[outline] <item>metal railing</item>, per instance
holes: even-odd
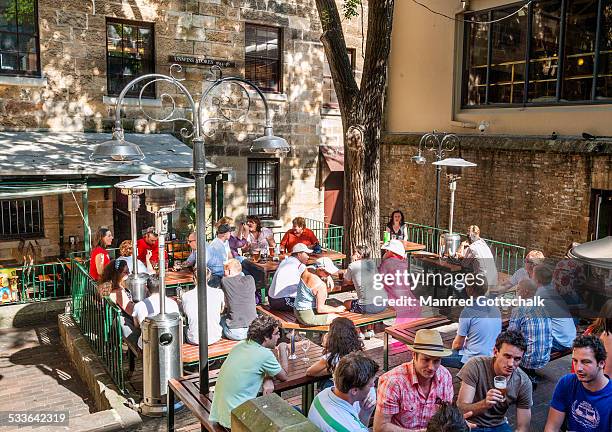
[[[16,278],[17,283],[16,287],[17,295],[17,301],[10,299],[0,304],[27,303],[69,297],[71,292],[70,273],[66,262],[59,262],[27,265],[0,269],[0,273],[8,277],[9,279]]]
[[[307,218],[305,218],[306,227],[312,230],[321,243],[322,247],[343,253],[343,243],[344,227],[342,226],[326,223],[325,222]]]
[[[103,298],[99,295],[96,282],[90,277],[88,272],[82,264],[73,259],[71,263],[72,271],[72,302],[71,315],[91,347],[102,361],[113,380],[121,390],[125,392],[125,383],[123,369],[122,334],[121,321],[122,317],[120,308],[113,303],[108,297]]]
[[[483,238],[492,251],[498,271],[505,273],[512,274],[524,265],[524,260],[526,253],[525,247]],[[428,252],[439,253],[440,244],[439,241],[441,234],[448,232],[448,230],[409,222],[407,224],[408,241],[424,244]],[[466,234],[458,233],[464,236]]]

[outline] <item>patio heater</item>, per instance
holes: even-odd
[[[160,314],[146,318],[142,326],[143,358],[143,401],[140,407],[142,414],[149,416],[160,416],[164,414],[166,407],[167,384],[169,379],[181,377],[181,361],[180,357],[182,340],[181,321],[180,315],[176,313],[165,313],[166,288],[165,283],[165,237],[168,232],[168,214],[176,209],[176,190],[194,186],[194,181],[174,174],[166,173],[164,174],[151,174],[143,176],[120,183],[116,186],[126,189],[139,190],[145,190],[145,204],[147,210],[155,215],[155,226],[158,237],[160,297]]]
[[[447,158],[433,163],[431,164],[441,167],[446,167],[447,171],[446,175],[448,180],[450,193],[450,202],[449,225],[448,233],[443,233],[440,240],[442,249],[440,255],[448,254],[448,256],[455,257],[458,249],[461,243],[461,239],[460,234],[453,232],[454,205],[455,197],[455,193],[457,186],[457,180],[461,178],[463,168],[477,166],[475,163],[469,162],[461,158]]]

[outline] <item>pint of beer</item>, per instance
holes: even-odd
[[[506,402],[507,386],[507,381],[506,377],[502,376],[495,376],[494,379],[494,388],[498,390],[502,393],[503,397],[503,401],[501,402]]]
[[[260,249],[254,249],[252,252],[252,259],[254,263],[258,263],[260,260]]]

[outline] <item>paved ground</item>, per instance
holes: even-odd
[[[77,375],[61,346],[57,324],[47,323],[36,328],[0,329],[0,411],[47,410],[68,410],[71,418],[88,414],[95,410],[85,385]],[[29,430],[25,428],[19,431]]]

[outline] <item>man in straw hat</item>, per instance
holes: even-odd
[[[442,402],[452,402],[453,396],[452,376],[448,370],[441,365],[441,358],[451,355],[451,350],[444,348],[440,333],[434,329],[422,329],[416,332],[414,344],[407,347],[414,353],[412,361],[403,364],[382,375],[379,380],[374,425],[374,432],[387,432],[426,429],[430,419],[436,412]]]
[[[471,411],[473,415],[470,419],[477,426],[471,431],[482,432],[528,432],[531,418],[532,392],[532,385],[530,379],[519,367],[527,347],[527,342],[523,335],[516,331],[504,331],[497,337],[493,357],[485,356],[472,357],[459,372],[458,376],[462,381],[457,400],[457,406],[465,412]],[[511,405],[516,405],[516,423],[513,429],[507,422],[506,415]]]

